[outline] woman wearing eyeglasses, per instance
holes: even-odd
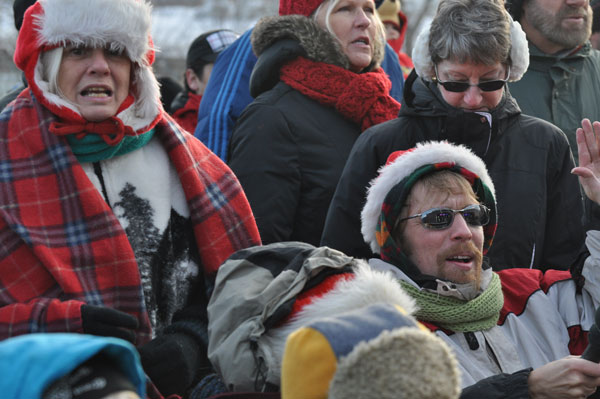
[[[369,129],[358,138],[346,164],[328,212],[321,244],[341,250],[350,255],[365,258],[372,256],[360,233],[360,213],[366,194],[366,188],[390,153],[414,147],[419,142],[444,140],[467,146],[483,159],[496,185],[498,205],[499,224],[493,247],[488,254],[494,269],[521,267],[565,269],[574,264],[581,250],[584,231],[582,223],[583,207],[577,180],[570,172],[574,165],[570,148],[564,134],[556,127],[539,119],[522,114],[518,105],[507,89],[506,82],[519,80],[527,69],[529,57],[526,38],[518,23],[513,21],[499,0],[442,0],[430,26],[425,27],[417,38],[412,55],[415,67],[405,84],[403,104],[398,118]]]

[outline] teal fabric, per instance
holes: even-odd
[[[87,134],[81,138],[77,138],[76,135],[67,135],[66,138],[75,156],[80,163],[89,162],[96,162],[112,158],[112,157],[126,154],[142,147],[150,141],[154,134],[154,129],[136,136],[125,136],[117,145],[113,146],[107,144],[101,136],[96,134]]]
[[[27,334],[0,342],[0,397],[15,399],[25,399],[40,398],[47,387],[57,379],[73,371],[76,367],[100,352],[104,353],[115,359],[136,387],[140,397],[145,398],[145,377],[136,349],[126,341],[115,338],[94,336],[82,334],[58,333],[41,333],[37,334]]]

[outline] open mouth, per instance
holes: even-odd
[[[453,262],[464,263],[469,263],[471,262],[473,258],[470,256],[454,256],[446,259]]]
[[[79,95],[86,97],[92,97],[101,98],[108,97],[112,96],[113,92],[109,89],[104,87],[88,87],[81,91]]]
[[[356,43],[360,44],[369,45],[370,43],[369,39],[366,37],[360,37],[352,42],[353,44]]]

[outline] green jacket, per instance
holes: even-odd
[[[570,53],[564,52],[553,55],[546,54],[533,45],[529,43],[530,62],[529,68],[521,80],[509,84],[510,92],[517,101],[523,113],[538,117],[557,125],[567,136],[577,163],[578,157],[575,133],[583,118],[588,118],[593,121],[600,120],[600,51],[593,49],[588,41],[580,49]]]

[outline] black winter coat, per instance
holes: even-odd
[[[323,38],[317,39],[309,37],[299,41],[282,34],[282,39],[276,41],[260,54],[252,75],[250,84],[251,94],[258,97],[246,108],[236,123],[230,142],[228,163],[242,185],[253,211],[263,244],[284,241],[300,241],[315,245],[319,244],[327,211],[337,183],[353,144],[361,132],[360,126],[346,119],[332,107],[325,106],[297,91],[279,80],[279,70],[284,63],[301,55],[306,56],[307,46],[320,46]],[[317,27],[316,35],[325,31]],[[253,47],[256,33],[256,28],[253,34]],[[345,57],[342,52],[337,57]]]
[[[567,269],[581,257],[584,239],[582,198],[577,178],[570,173],[575,164],[564,132],[553,125],[537,118],[521,114],[519,107],[507,89],[499,105],[492,112],[492,129],[485,117],[449,106],[443,99],[435,84],[423,81],[413,72],[405,84],[403,105],[398,118],[373,127],[364,132],[355,143],[341,177],[328,213],[321,244],[340,250],[351,256],[368,258],[373,256],[362,236],[360,216],[369,182],[376,177],[378,168],[384,165],[390,152],[412,148],[416,143],[431,140],[445,140],[470,147],[485,163],[495,186],[498,211],[498,229],[488,256],[495,270],[516,267],[531,267],[539,269]]]

